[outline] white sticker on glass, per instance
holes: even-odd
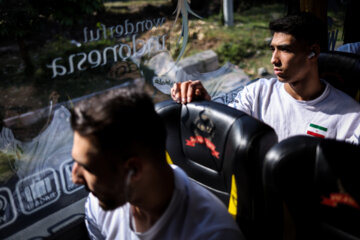
[[[10,190],[7,188],[2,187],[1,189],[0,187],[0,229],[1,229],[11,224],[15,221],[17,217],[17,213],[13,198]]]
[[[43,208],[56,201],[61,195],[59,183],[55,170],[49,168],[44,170],[33,175],[27,177],[19,181],[16,185],[16,190],[20,204],[21,209],[24,214],[31,214]]]

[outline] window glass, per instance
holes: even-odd
[[[136,84],[146,89],[156,102],[168,99],[168,95],[162,94],[153,87],[143,76],[151,74],[151,69],[146,68],[144,61],[160,51],[166,50],[167,36],[166,21],[172,17],[172,2],[164,1],[117,1],[85,0],[81,1],[63,0],[48,1],[38,0],[22,0],[16,1],[6,0],[0,2],[1,65],[0,78],[0,113],[1,118],[0,147],[0,236],[15,239],[29,239],[45,237],[56,234],[66,226],[76,223],[83,218],[85,198],[88,194],[82,186],[74,185],[71,179],[71,170],[73,162],[71,154],[73,135],[70,123],[71,108],[79,101],[109,89],[123,87],[129,84]]]

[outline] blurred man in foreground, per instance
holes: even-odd
[[[272,53],[271,63],[274,67],[274,72],[277,78],[267,79],[261,79],[245,87],[230,105],[264,122],[274,128],[278,136],[279,141],[290,136],[306,134],[323,138],[330,138],[349,141],[359,145],[360,139],[360,105],[352,98],[332,86],[324,80],[319,78],[318,65],[318,57],[321,51],[327,51],[327,34],[325,25],[317,18],[307,13],[302,13],[296,15],[288,16],[274,21],[268,24],[273,36],[270,46]],[[175,101],[185,104],[194,100],[210,100],[210,96],[200,81],[189,81],[181,83],[176,83],[171,90],[171,96]]]
[[[213,195],[202,187],[189,180],[185,173],[179,167],[167,165],[165,155],[165,140],[166,136],[165,127],[162,121],[155,111],[151,98],[145,94],[134,89],[127,88],[109,92],[84,101],[75,107],[72,114],[71,123],[74,133],[74,142],[72,154],[74,161],[72,177],[75,184],[84,184],[90,192],[85,208],[87,228],[92,239],[221,239],[244,239],[236,223],[228,213],[226,207]]]

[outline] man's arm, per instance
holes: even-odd
[[[173,100],[179,103],[185,104],[194,101],[206,100],[210,102],[211,98],[204,86],[202,84],[200,80],[192,81],[190,80],[185,82],[175,83],[171,89],[171,96]],[[251,110],[252,102],[252,96],[249,90],[245,87],[242,91],[240,91],[236,97],[234,102],[227,104],[231,107],[235,108],[244,112],[248,114],[248,115],[252,115],[252,108]]]
[[[190,80],[185,82],[175,83],[171,89],[171,96],[173,100],[179,103],[185,104],[193,101],[200,100],[206,100],[210,102],[211,98],[207,91],[202,84],[200,80],[192,81]]]

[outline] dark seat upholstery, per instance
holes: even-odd
[[[326,80],[335,87],[343,91],[349,95],[356,99],[356,97],[360,88],[360,55],[355,54],[346,52],[339,52],[335,51],[333,52],[321,53],[319,56],[319,71],[320,77]],[[359,101],[359,99],[356,100]]]
[[[264,183],[268,207],[271,211],[268,228],[274,239],[280,239],[284,233],[287,239],[360,239],[360,146],[334,140],[315,138],[307,136],[296,136],[285,140],[276,145],[266,154],[264,166]]]
[[[262,161],[267,150],[277,142],[277,137],[272,128],[240,111],[218,103],[205,101],[192,103],[185,105],[178,104],[170,100],[156,104],[156,109],[165,121],[167,129],[167,150],[173,162],[186,171],[190,178],[209,189],[227,205],[229,204],[232,179],[232,175],[235,175],[237,190],[237,221],[247,239],[251,239],[253,229],[263,214],[264,198],[262,189],[261,176]]]

